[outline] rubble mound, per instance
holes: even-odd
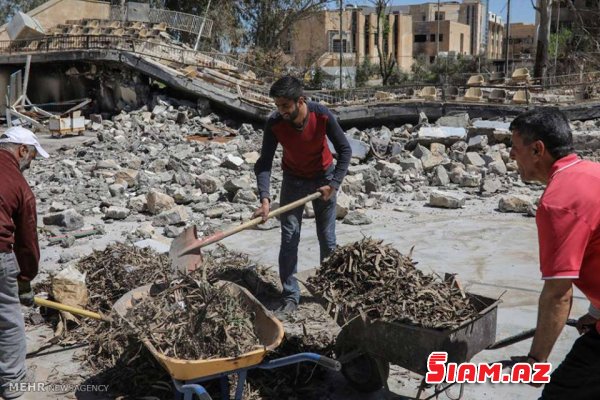
[[[406,323],[427,328],[443,329],[456,327],[477,315],[477,310],[457,287],[434,274],[426,274],[415,267],[415,263],[410,257],[403,255],[390,245],[384,245],[383,241],[365,238],[363,240],[338,248],[324,261],[314,277],[309,278],[308,282],[312,290],[328,302],[328,309],[345,322],[362,313],[373,319]]]

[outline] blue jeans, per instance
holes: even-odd
[[[304,207],[299,207],[281,215],[281,241],[279,257],[279,273],[283,288],[283,298],[287,301],[291,300],[298,304],[300,299],[300,289],[296,277],[298,262],[298,251]],[[336,220],[336,194],[327,201],[319,199],[312,201],[315,214],[317,235],[320,248],[320,261],[327,257],[336,246],[335,224]],[[319,187],[328,185],[333,175],[333,166],[328,169],[322,178],[314,179],[303,179],[284,172],[280,198],[281,207],[285,205],[316,192]]]

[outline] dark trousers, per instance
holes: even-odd
[[[551,376],[550,382],[545,385],[542,396],[539,400],[595,400],[600,399],[600,335],[594,328],[591,331],[578,338],[564,360],[556,369]]]
[[[298,251],[304,207],[299,207],[281,215],[281,241],[279,257],[279,273],[283,288],[283,296],[285,300],[291,300],[298,304],[300,299],[300,289],[296,278],[298,259]],[[335,224],[336,220],[336,195],[327,201],[319,199],[312,201],[315,214],[317,235],[320,248],[320,261],[326,258],[336,246]],[[302,179],[284,172],[280,198],[281,206],[285,205],[316,192],[318,188],[328,184],[333,174],[333,167],[320,179]]]

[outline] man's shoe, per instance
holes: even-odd
[[[291,300],[286,300],[282,306],[278,309],[276,311],[277,314],[288,315],[294,314],[297,310],[298,306],[297,303]]]
[[[28,367],[25,376],[21,380],[16,382],[12,385],[8,382],[0,386],[0,397],[6,400],[11,399],[15,399],[19,398],[25,394],[25,392],[19,389],[23,388],[18,384],[26,384],[35,382],[35,368]]]

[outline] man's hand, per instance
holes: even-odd
[[[266,198],[261,200],[261,205],[254,213],[253,217],[262,217],[264,223],[265,222],[266,222],[268,218],[268,215],[270,211],[270,203],[269,199]]]
[[[322,193],[322,200],[327,201],[335,194],[336,190],[336,189],[329,185],[328,185],[318,188],[317,190]]]
[[[34,294],[29,281],[22,281],[18,280],[18,290],[19,300],[21,304],[27,307],[32,307],[34,304]]]
[[[582,335],[586,333],[592,328],[593,328],[598,320],[597,319],[593,317],[588,313],[578,319],[576,326],[577,329],[580,335]]]

